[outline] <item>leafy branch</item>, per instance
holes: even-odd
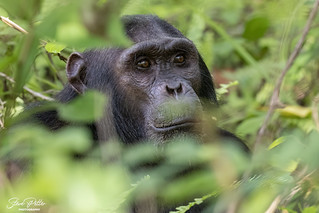
[[[262,139],[263,139],[266,132],[266,129],[273,115],[275,110],[283,105],[279,99],[280,91],[284,78],[291,67],[295,61],[297,57],[301,51],[314,19],[317,13],[319,5],[319,0],[316,0],[313,7],[303,31],[301,37],[296,45],[287,62],[276,83],[271,99],[270,104],[270,106],[264,121],[261,127],[258,132],[257,138],[254,145],[254,151],[256,151],[261,144]]]
[[[35,97],[37,97],[41,99],[49,101],[53,101],[54,99],[51,98],[43,95],[41,93],[34,91],[26,86],[24,86],[23,89],[24,89],[28,92]],[[12,78],[1,72],[0,73],[0,77],[2,77],[9,81],[10,82],[14,84],[15,82]]]
[[[255,142],[253,151],[256,152],[261,145],[262,139],[265,137],[266,129],[273,115],[275,110],[283,105],[279,99],[280,91],[284,78],[291,67],[295,61],[297,57],[301,51],[314,19],[317,13],[319,5],[319,0],[316,0],[308,18],[306,25],[303,30],[301,37],[295,47],[293,51],[289,57],[288,60],[277,81],[271,98],[270,105],[269,109],[262,125],[258,132],[257,138]],[[278,195],[271,204],[268,209],[266,213],[273,213],[281,202],[282,200],[282,196]],[[237,198],[230,204],[226,212],[229,213],[233,213],[237,212],[238,206],[242,198]],[[243,180],[248,179],[251,174],[251,170],[247,170],[243,176]]]

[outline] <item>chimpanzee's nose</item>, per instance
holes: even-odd
[[[181,83],[176,82],[176,83],[167,84],[166,86],[166,90],[169,95],[176,96],[180,95],[183,91],[183,87]]]

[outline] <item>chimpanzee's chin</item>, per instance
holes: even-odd
[[[186,122],[170,126],[164,127],[160,127],[162,128],[152,126],[150,131],[149,131],[151,139],[156,141],[160,144],[161,143],[165,143],[169,141],[176,139],[174,138],[187,137],[195,137],[199,135],[198,128],[198,123],[192,120],[188,121],[190,122]]]

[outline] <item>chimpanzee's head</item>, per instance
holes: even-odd
[[[83,93],[86,88],[98,89],[111,97],[107,114],[102,126],[106,128],[111,123],[120,139],[128,143],[151,139],[161,142],[180,133],[194,133],[198,122],[198,113],[203,110],[204,101],[217,104],[213,83],[209,72],[206,66],[193,43],[182,35],[178,30],[168,23],[153,16],[125,16],[123,20],[127,35],[135,44],[126,49],[116,48],[100,50],[93,50],[82,53],[74,53],[70,56],[67,67],[68,78],[71,86],[79,93]]]

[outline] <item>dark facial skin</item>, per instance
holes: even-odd
[[[186,39],[178,38],[164,38],[161,40],[151,40],[139,43],[124,51],[119,58],[116,64],[116,73],[120,83],[121,89],[125,90],[131,95],[130,100],[141,107],[143,113],[140,119],[146,131],[146,138],[155,140],[160,143],[173,135],[177,135],[180,133],[193,131],[198,120],[196,114],[201,110],[201,106],[199,98],[197,94],[200,88],[200,71],[198,61],[198,55],[195,47],[193,43]]]

